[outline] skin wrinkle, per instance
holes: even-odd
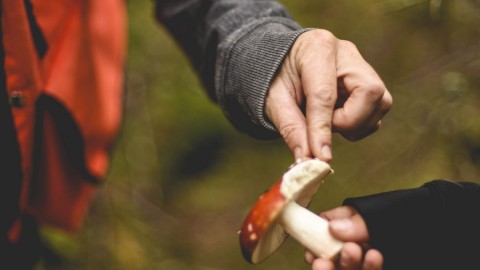
[[[308,100],[320,101],[323,106],[329,106],[333,104],[336,100],[336,81],[332,81],[329,83],[324,82],[320,85],[310,85],[311,89],[305,89],[305,95]],[[324,31],[311,31],[316,32],[315,36],[319,36],[321,40],[316,42],[320,44],[319,47],[322,48],[326,56],[331,57],[336,54],[336,50],[328,46],[335,46],[335,43],[333,39],[333,35],[329,35],[331,36],[326,38],[323,36]],[[297,68],[300,74],[306,74],[304,73],[311,70],[305,70],[307,69],[322,70],[323,67],[314,68],[319,64],[315,61],[315,57],[311,57],[300,54],[300,59],[308,59],[303,61],[298,61],[298,66]],[[312,49],[303,45],[304,42],[300,42],[298,49],[304,52],[311,52]],[[305,86],[310,84],[304,81]],[[318,35],[318,32],[323,33]]]
[[[319,80],[318,77],[329,78],[336,78],[336,68],[330,65],[334,63],[334,58],[336,54],[336,39],[332,34],[324,30],[315,30],[310,32],[310,35],[304,39],[300,39],[296,57],[298,57],[297,66],[298,73],[303,75],[301,78],[306,100],[307,138],[311,151],[314,156],[321,157],[326,161],[330,161],[331,157],[331,121],[332,114],[326,114],[326,111],[333,109],[336,99],[337,92],[336,79],[327,81]],[[330,63],[329,67],[324,65]]]
[[[265,106],[267,113],[273,123],[281,133],[290,149],[296,155],[313,156],[328,162],[332,159],[331,147],[332,141],[332,131],[337,132],[349,140],[353,141],[363,138],[377,130],[380,126],[380,121],[391,105],[391,97],[380,78],[369,64],[362,58],[355,45],[349,41],[337,40],[333,34],[325,30],[317,30],[307,31],[300,35],[289,52],[269,91]],[[284,112],[289,109],[295,111],[287,116]],[[277,93],[286,91],[290,96]],[[291,101],[281,100],[291,97]],[[268,107],[279,107],[272,109]],[[300,147],[301,151],[296,150]]]
[[[247,87],[246,88],[244,84],[241,90],[236,88],[242,85],[240,83],[235,83],[228,85],[225,90],[227,95],[230,91],[227,91],[228,89],[235,90],[230,93],[235,97],[237,92],[240,98],[242,93],[255,93],[253,92],[263,93],[263,90],[258,88],[263,88],[263,86],[268,86],[266,80],[270,75],[266,76],[260,74],[254,70],[251,71],[256,73],[255,74],[250,74],[249,70],[241,70],[244,71],[245,75],[249,75],[249,84],[253,84],[250,82],[256,82],[251,79],[253,75],[253,78],[257,78],[261,81],[265,81],[265,85],[261,85],[257,83],[251,87]],[[255,114],[258,118],[257,120],[265,127],[264,122],[268,123],[263,116],[265,107],[264,103],[262,101],[262,105],[258,104],[252,104],[256,106],[247,108],[243,108],[247,113],[250,111],[255,110]],[[250,52],[259,55],[263,52],[270,58],[274,57],[271,52],[259,51],[254,52]],[[289,34],[284,35],[283,38],[287,38],[291,35],[295,36],[298,32],[294,31],[294,29],[291,29],[291,33],[289,30]],[[285,28],[288,26],[282,25],[287,22],[277,19],[273,20],[282,24],[281,27]],[[262,24],[262,28],[267,28],[271,26],[265,24]],[[229,60],[229,63],[233,63],[237,62],[233,58]],[[254,35],[260,33],[256,28]],[[244,36],[240,32],[235,34],[237,35]],[[283,40],[288,42],[293,41],[290,39]],[[238,42],[242,43],[243,39],[240,39]],[[229,78],[223,78],[225,82]],[[237,43],[237,41],[233,40],[232,43]],[[279,54],[276,54],[275,57],[279,56]],[[260,40],[260,42],[266,42],[261,40]],[[229,77],[227,73],[225,76]],[[260,106],[262,110],[259,110]],[[266,89],[265,90],[265,96],[266,94]],[[266,71],[270,70],[270,68],[267,70]],[[259,38],[261,37],[263,36],[259,36]],[[288,50],[286,47],[286,51]],[[273,78],[273,72],[272,75]],[[258,116],[261,115],[261,117]]]
[[[362,117],[360,114],[353,113],[348,109],[352,108],[348,105],[353,102],[359,102],[349,99],[342,108],[336,109],[333,114],[333,122],[334,128],[340,132],[344,132],[348,134],[348,130],[355,130],[363,126],[367,123],[369,119],[365,119],[361,121]],[[377,107],[372,107],[370,111],[368,111],[367,115],[374,115],[374,113],[377,109]],[[374,117],[376,116],[371,116]]]
[[[338,108],[334,111],[333,124],[335,131],[344,133],[345,135],[349,135],[349,130],[360,130],[358,138],[363,138],[367,131],[375,131],[379,126],[378,122],[387,113],[391,106],[391,97],[386,89],[383,85],[376,85],[370,84],[370,86],[364,87],[359,83],[352,92],[352,96],[344,103],[342,107]],[[362,114],[356,113],[348,110],[356,108],[350,105],[360,103],[357,97],[361,97],[363,103],[367,103],[375,105],[365,112],[365,106]],[[363,115],[367,115],[370,116],[362,121]],[[363,130],[359,128],[364,127]]]
[[[281,135],[287,143],[288,144],[295,140],[295,138],[292,138],[292,132],[296,130],[303,127],[303,125],[298,122],[293,122],[282,126],[279,130],[279,131]],[[291,87],[292,86],[289,81],[285,80],[282,75],[281,77],[279,77],[286,85]],[[282,112],[269,112],[269,115],[273,115],[273,116],[277,115],[281,115]],[[283,95],[287,94],[288,95],[294,95],[288,91],[282,91],[281,94]],[[283,107],[284,106],[274,106],[274,108],[278,108],[279,109]],[[275,98],[274,102],[278,102]],[[286,71],[281,71],[284,72]],[[280,99],[283,100],[285,99]]]
[[[301,84],[300,80],[297,79],[296,72],[294,69],[295,65],[294,58],[290,53],[285,59],[285,63],[280,70],[277,76],[277,80],[275,80],[271,85],[280,85],[285,90],[281,91],[277,91],[273,94],[278,96],[278,93],[289,95],[297,102],[297,106],[301,104],[303,100]],[[294,131],[304,128],[304,122],[294,121],[281,126],[279,129],[279,133],[288,145],[293,144],[291,143],[299,140],[298,136]],[[276,112],[276,111],[267,110],[267,116],[273,116],[288,113],[289,111]],[[296,146],[293,152],[295,157],[302,157],[301,147]],[[283,106],[272,106],[279,110],[283,108]],[[271,95],[267,95],[267,102],[272,99]],[[273,102],[278,103],[278,99],[273,98]],[[288,89],[294,89],[294,91],[288,91]],[[273,108],[270,105],[269,108]]]
[[[341,132],[344,137],[351,141],[356,141],[365,137],[371,134],[379,129],[381,125],[381,118],[389,111],[384,106],[376,107],[374,111],[370,113],[372,116],[367,119],[359,124],[358,125],[354,125],[347,123],[346,127],[343,128],[338,126],[336,121],[334,120],[333,130],[336,132]],[[349,121],[355,124],[355,121],[359,122],[358,119],[354,119]],[[334,118],[336,113],[340,113],[336,110],[334,113]],[[358,128],[363,126],[364,128],[359,130]],[[349,130],[355,130],[352,132]]]
[[[297,58],[298,50],[299,49],[295,46],[294,45],[290,52],[287,56],[285,60],[286,65],[285,63],[284,67],[287,69],[286,74],[288,74],[288,79],[294,83],[292,83],[294,91],[293,97],[296,99],[297,105],[301,105],[304,101],[305,97],[301,81],[301,75],[297,78],[296,74],[301,74],[297,71],[297,67],[295,59]],[[283,80],[285,80],[282,76],[279,77]],[[281,71],[284,71],[283,67],[282,67]]]
[[[295,66],[295,63],[294,58],[296,57],[288,55],[286,59],[287,64],[285,69],[281,68],[282,75],[286,74],[288,76],[288,80],[283,76],[279,76],[279,78],[283,81],[286,86],[290,85],[294,90],[292,94],[291,92],[292,97],[296,100],[297,104],[298,105],[302,104],[303,100],[304,100],[303,89],[301,85],[301,81],[296,78],[298,77],[294,75],[298,73],[294,70]]]

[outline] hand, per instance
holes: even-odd
[[[305,260],[312,265],[312,270],[351,270],[355,269],[368,270],[381,270],[383,263],[383,256],[379,251],[372,249],[367,250],[364,255],[362,246],[365,246],[369,239],[368,231],[365,222],[362,217],[358,214],[354,208],[346,206],[342,206],[322,213],[319,215],[330,221],[329,228],[333,236],[338,239],[345,242],[337,262],[335,263],[327,259],[315,258],[313,254],[308,251],[305,252]]]
[[[392,98],[381,79],[373,69],[362,57],[353,43],[338,39],[329,32],[324,30],[314,30],[303,33],[299,36],[284,61],[278,74],[272,83],[266,100],[265,111],[266,115],[279,131],[296,158],[307,157],[316,157],[328,163],[331,159],[331,131],[338,132],[348,139],[354,141],[367,136],[376,131],[380,126],[380,121],[390,108],[392,103]]]

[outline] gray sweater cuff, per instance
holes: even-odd
[[[217,99],[225,114],[236,128],[257,138],[270,138],[278,136],[276,128],[269,122],[264,113],[265,101],[269,87],[281,64],[297,37],[304,32],[311,29],[303,29],[297,24],[291,20],[279,17],[269,17],[256,20],[231,34],[218,47],[219,60],[216,64],[216,72],[215,85]]]

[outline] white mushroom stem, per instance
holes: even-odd
[[[309,250],[316,256],[333,260],[338,254],[342,247],[343,243],[333,237],[329,232],[328,225],[328,221],[315,214],[294,202],[290,202],[284,209],[280,215],[279,222],[288,234]]]

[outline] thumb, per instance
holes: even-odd
[[[356,214],[349,218],[343,219],[338,219],[330,221],[329,226],[330,231],[332,235],[339,240],[347,242],[366,242],[369,240],[369,236],[365,221],[363,219],[360,215]]]
[[[275,80],[272,84],[266,101],[265,110],[267,116],[274,125],[279,131],[282,137],[293,154],[295,159],[312,156],[311,155],[308,144],[307,133],[306,120],[294,97],[290,93],[286,86],[281,81],[283,80]]]

